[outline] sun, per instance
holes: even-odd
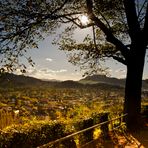
[[[80,18],[81,23],[84,25],[88,24],[89,21],[87,16],[86,15],[82,15]]]

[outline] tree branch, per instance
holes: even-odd
[[[138,9],[138,18],[139,18],[144,7],[147,1],[148,0],[145,0],[143,3],[142,7],[140,8],[142,9]],[[139,6],[139,3],[138,4]]]
[[[112,56],[112,58],[121,63],[125,65],[127,65],[127,62],[122,58],[116,56]]]
[[[53,15],[49,14],[44,16],[42,16],[42,18],[38,20],[35,20],[35,21],[28,24],[25,27],[23,26],[19,26],[21,29],[15,32],[4,35],[6,36],[1,36],[0,42],[2,43],[3,42],[9,39],[13,38],[22,34],[27,30],[28,30],[34,26],[38,25],[39,24],[44,23],[42,22],[48,19],[53,20],[57,20],[61,18],[69,18],[66,16],[70,16],[75,15],[80,13],[67,13],[69,14],[57,15]],[[80,28],[85,28],[93,25],[91,24],[89,24],[85,26],[81,26],[79,25]],[[71,21],[73,20],[68,19]],[[22,28],[20,27],[22,27],[24,28]]]
[[[94,15],[93,10],[93,5],[92,0],[86,0],[88,14],[90,19],[95,22],[95,25],[99,27],[104,33],[106,36],[107,41],[108,41],[116,46],[117,49],[121,52],[125,59],[129,58],[128,57],[128,50],[124,44],[115,37],[112,33],[110,29],[108,29],[102,21]]]
[[[138,17],[136,12],[135,1],[136,0],[124,0],[125,14],[126,12],[127,21],[129,29],[129,34],[132,40],[134,40],[137,35],[139,34],[140,30],[140,25],[138,21]]]
[[[93,26],[94,24],[95,23],[90,23],[86,25],[83,25],[76,22],[75,20],[77,20],[77,18],[70,18],[66,16],[65,17],[67,20],[72,22],[77,26],[82,29]]]
[[[143,35],[145,39],[146,47],[148,44],[148,2],[147,4],[147,8],[145,18],[145,22],[143,31]]]
[[[96,51],[97,50],[96,37],[94,25],[92,26],[93,32],[93,38]]]

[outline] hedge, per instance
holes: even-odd
[[[0,131],[0,148],[32,148],[37,147],[65,136],[70,134],[74,131],[70,131],[73,129],[71,128],[66,129],[68,128],[67,127],[67,125],[62,122],[58,121],[54,121],[50,122],[35,122],[29,123],[22,125],[15,125],[5,129],[6,130]],[[108,119],[108,113],[104,113],[100,114],[93,114],[91,117],[77,120],[76,122],[69,126],[68,124],[68,126],[71,127],[73,126],[75,131],[83,130],[84,129],[94,125],[98,123],[103,122]],[[93,136],[94,128],[90,130],[85,132],[79,135],[78,134],[79,140],[79,145],[82,145],[92,140],[93,140]],[[60,146],[66,148],[70,148],[68,147],[75,148],[76,144],[74,138],[70,138],[62,142]],[[105,132],[104,136],[107,136],[108,128],[106,125],[100,127],[100,128],[103,132]],[[57,147],[54,144],[53,147]]]

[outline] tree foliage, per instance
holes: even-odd
[[[1,18],[0,31],[1,29],[0,38],[0,53],[1,71],[12,71],[20,68],[23,73],[26,67],[20,58],[25,57],[29,63],[33,66],[34,64],[31,58],[26,56],[26,53],[29,48],[38,48],[38,41],[42,40],[45,36],[53,34],[59,26],[63,24],[67,24],[64,31],[60,34],[59,34],[58,38],[54,43],[58,44],[61,50],[68,51],[69,61],[74,64],[79,65],[84,69],[90,69],[89,73],[95,73],[102,68],[100,64],[100,60],[104,60],[107,58],[112,58],[126,65],[132,57],[134,50],[134,43],[138,43],[139,40],[142,40],[142,46],[146,49],[148,42],[147,38],[148,30],[148,11],[147,7],[148,3],[147,0],[133,0],[129,1],[125,0],[118,1],[118,0],[113,1],[111,0],[78,0],[42,0],[44,1],[36,0],[21,0],[17,1],[5,0],[7,1],[1,0],[1,13],[0,20]],[[83,28],[91,27],[92,33],[87,35],[82,42],[78,42],[74,35],[76,29],[79,28],[83,29]],[[88,16],[89,20],[87,24],[83,24],[81,21],[82,14]]]
[[[37,48],[38,46],[37,42],[43,39],[44,39],[45,35],[53,33],[57,26],[58,26],[57,23],[56,18],[60,17],[58,15],[57,17],[58,10],[62,8],[61,1],[57,2],[53,1],[46,2],[46,0],[43,1],[37,0],[38,1],[24,0],[17,1],[13,0],[3,0],[0,2],[1,6],[0,11],[1,11],[1,15],[0,17],[1,21],[0,28],[1,32],[0,36],[1,48],[0,55],[1,53],[1,70],[3,71],[8,70],[6,71],[11,71],[15,70],[19,67],[22,71],[26,68],[24,64],[20,61],[19,57],[25,57],[30,64],[34,65],[33,60],[32,62],[31,57],[26,57],[25,54],[29,48]]]
[[[26,57],[26,51],[30,48],[38,48],[38,41],[39,41],[45,38],[45,36],[55,33],[55,31],[61,24],[66,23],[68,24],[64,32],[59,36],[60,38],[58,44],[60,45],[60,49],[64,50],[71,51],[69,57],[69,61],[75,64],[83,65],[82,68],[90,68],[93,70],[90,72],[96,72],[100,66],[100,59],[104,60],[106,58],[112,58],[126,65],[127,63],[127,57],[130,51],[131,41],[139,30],[143,34],[140,36],[145,36],[144,42],[147,46],[146,34],[147,30],[147,7],[148,3],[147,0],[133,0],[129,2],[125,0],[118,1],[106,0],[63,0],[21,0],[17,1],[13,0],[1,0],[0,5],[1,3],[1,14],[0,18],[1,20],[0,29],[1,31],[0,36],[1,48],[0,52],[1,56],[1,70],[4,71],[4,70],[11,71],[15,70],[19,67],[22,71],[27,67],[21,62],[20,57],[25,57],[29,63],[34,64],[30,57]],[[87,35],[84,39],[82,43],[77,43],[77,40],[73,38],[74,31],[77,27],[82,28],[92,27],[92,35]],[[80,19],[81,14],[88,16],[89,20],[88,24],[83,24]],[[130,24],[130,15],[135,16],[134,21]],[[133,23],[138,25],[134,25],[137,28],[133,28],[133,27]],[[129,6],[131,9],[130,11]]]

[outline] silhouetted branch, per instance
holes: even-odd
[[[104,33],[106,36],[107,41],[108,41],[115,45],[118,50],[121,51],[121,52],[125,59],[129,58],[128,57],[128,51],[125,45],[115,37],[112,33],[110,29],[108,29],[102,21],[94,15],[93,10],[93,5],[92,0],[86,0],[87,5],[87,9],[89,16],[90,19],[95,22],[95,25],[99,27]]]
[[[147,1],[148,0],[145,0],[142,6],[141,5],[141,9],[138,9],[138,18],[139,18],[144,7]],[[138,6],[139,6],[139,5],[138,4]]]
[[[129,34],[132,40],[134,40],[135,36],[139,34],[140,30],[140,25],[138,21],[138,17],[136,12],[135,1],[136,0],[126,0],[122,1],[124,2],[125,11],[126,13],[127,21],[129,29]]]
[[[146,44],[147,47],[148,43],[148,4],[147,2],[147,6],[145,18],[145,22],[143,32],[144,37],[146,41],[145,40]]]
[[[113,58],[114,59],[119,62],[125,65],[127,65],[127,62],[122,58],[116,56],[112,56]]]
[[[91,23],[84,25],[80,24],[82,23],[75,22],[79,19],[77,18],[71,18],[67,16],[64,17],[69,21],[72,22],[77,26],[82,29],[93,26],[94,24],[95,23]]]

